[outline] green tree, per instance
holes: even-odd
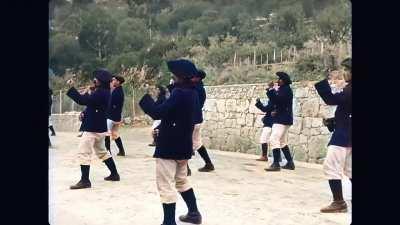
[[[321,12],[318,17],[316,23],[319,31],[322,36],[327,38],[331,44],[335,44],[345,40],[350,36],[351,28],[351,13],[350,4],[346,1],[340,1],[341,4],[333,5],[328,7]]]
[[[81,30],[79,34],[79,42],[81,47],[85,50],[91,52],[95,54],[98,60],[103,61],[107,60],[112,53],[114,49],[115,45],[114,41],[115,41],[117,23],[111,16],[107,14],[105,10],[100,8],[96,8],[90,12],[87,16],[84,16]]]
[[[67,35],[62,33],[54,35],[49,42],[49,62],[50,66],[58,76],[64,74],[66,68],[77,68],[81,62],[81,56],[79,55],[80,47],[78,41],[72,36]]]
[[[133,51],[137,51],[147,46],[149,39],[148,29],[146,28],[145,21],[141,19],[135,18],[127,18],[121,22],[118,26],[117,30],[116,41],[118,51],[126,52]]]

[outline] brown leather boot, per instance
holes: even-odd
[[[257,161],[268,161],[268,157],[263,155],[258,159],[255,160]]]
[[[347,212],[347,205],[345,201],[343,200],[339,200],[341,201],[333,201],[329,206],[325,207],[320,210],[321,213],[343,213]]]

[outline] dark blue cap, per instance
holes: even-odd
[[[172,60],[167,62],[167,64],[169,71],[178,77],[187,78],[185,79],[190,79],[195,76],[196,76],[198,72],[195,66],[191,61],[183,59],[178,59],[180,60]]]
[[[108,70],[104,69],[98,69],[93,72],[93,73],[96,79],[97,79],[102,82],[108,83],[111,82],[112,76],[112,75]]]
[[[289,84],[288,85],[292,83],[292,82],[289,75],[287,73],[283,72],[279,71],[281,72],[277,72],[276,74],[279,78],[285,82],[285,84]]]

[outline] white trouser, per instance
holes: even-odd
[[[272,129],[271,127],[263,127],[261,135],[259,141],[262,144],[268,144],[270,142],[270,138]]]
[[[343,175],[344,175],[351,179],[352,177],[352,147],[342,147],[334,145],[330,145],[328,146],[327,155],[323,165],[323,169],[327,179],[343,179]]]
[[[273,124],[271,133],[270,137],[270,141],[271,149],[283,148],[284,147],[287,145],[287,136],[288,130],[290,126],[288,125],[277,124]]]
[[[110,153],[105,149],[104,145],[105,133],[84,132],[81,138],[81,140],[79,146],[78,158],[80,163],[80,165],[90,165],[92,152],[94,151],[98,158],[102,160],[103,161],[111,157]]]
[[[197,150],[203,145],[201,135],[201,123],[197,124],[195,124],[193,132],[192,140],[193,144],[193,151],[195,151]]]
[[[187,166],[188,160],[172,160],[166,159],[156,158],[156,180],[158,191],[160,195],[161,202],[168,204],[177,202],[177,191],[181,192],[185,192],[191,188],[187,176]]]

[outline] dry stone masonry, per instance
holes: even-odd
[[[264,104],[268,101],[265,89],[268,85],[266,84],[250,84],[236,85],[214,86],[206,86],[207,99],[203,109],[204,113],[204,121],[202,133],[204,143],[208,148],[247,153],[252,154],[260,154],[260,145],[258,142],[263,125],[261,120],[264,114],[255,106],[256,98],[260,98]],[[321,163],[326,154],[326,147],[331,134],[328,130],[322,123],[323,118],[333,117],[334,113],[335,107],[326,105],[318,95],[314,87],[314,82],[297,82],[292,84],[294,96],[293,105],[294,123],[289,130],[288,139],[289,145],[294,153],[295,160],[318,163]]]

